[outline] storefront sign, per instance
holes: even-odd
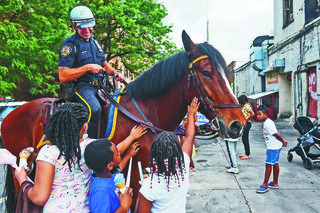
[[[278,73],[276,72],[271,72],[267,74],[267,83],[269,84],[274,83],[278,83]]]
[[[317,117],[317,99],[316,95],[317,85],[316,68],[312,68],[309,70],[308,77],[308,88],[309,98],[308,115],[315,118]]]

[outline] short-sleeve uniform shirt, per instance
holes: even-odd
[[[102,48],[101,43],[92,36],[90,37],[89,41],[84,40],[77,32],[75,34],[66,39],[60,46],[59,57],[59,61],[58,66],[62,67],[77,68],[87,64],[97,64],[103,67],[103,62],[105,62],[106,58]],[[90,81],[94,80],[94,74],[89,71],[87,73],[78,78],[78,80],[83,81]]]

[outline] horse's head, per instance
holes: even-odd
[[[182,36],[184,47],[189,56],[190,63],[188,68],[189,72],[187,80],[186,98],[189,104],[195,95],[201,100],[199,111],[206,116],[209,120],[213,121],[214,126],[218,129],[219,127],[219,135],[224,138],[237,138],[241,136],[242,130],[245,123],[245,118],[241,110],[241,107],[233,93],[228,81],[226,73],[228,69],[222,56],[216,49],[207,43],[199,44],[195,45],[185,31],[183,31]]]

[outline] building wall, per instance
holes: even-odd
[[[293,22],[283,28],[283,0],[274,0],[274,45],[268,48],[267,59],[268,67],[263,71],[266,75],[265,79],[266,91],[279,91],[279,112],[278,116],[292,114],[294,117],[308,114],[308,97],[309,97],[307,81],[307,72],[312,67],[316,67],[317,83],[317,107],[317,112],[318,120],[320,117],[320,40],[319,36],[320,30],[320,18],[318,17],[304,26],[305,20],[305,0],[293,0]],[[235,81],[234,79],[235,94],[238,96],[242,94],[250,95],[262,92],[261,83],[261,77],[257,75],[259,72],[253,69],[249,61],[246,65],[235,70]],[[281,68],[274,66],[275,61],[280,59],[285,59],[285,66]],[[277,74],[278,80],[272,83],[268,82],[268,76]]]
[[[248,62],[234,71],[234,94],[238,97],[243,94],[248,96],[256,93],[260,93],[262,91],[261,86],[261,78],[257,75],[257,71],[255,71],[252,67],[252,63]]]
[[[306,0],[293,0],[293,15],[294,21],[290,24],[287,27],[283,28],[283,0],[275,0],[273,1],[274,9],[274,40],[275,44],[279,42],[297,32],[297,29],[302,29],[304,25],[304,12],[305,14],[304,7],[304,1]]]

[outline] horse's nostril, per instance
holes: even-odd
[[[233,122],[230,126],[230,129],[231,133],[235,136],[239,136],[240,132],[242,128],[242,126],[240,122],[238,121]]]

